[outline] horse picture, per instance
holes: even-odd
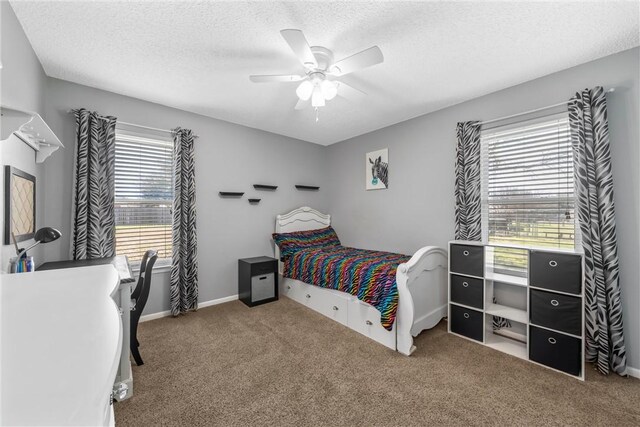
[[[366,190],[383,189],[388,188],[388,149],[383,149],[372,152],[366,153]]]

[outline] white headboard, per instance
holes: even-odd
[[[328,227],[330,224],[330,215],[321,213],[309,207],[301,207],[290,212],[276,216],[275,231],[277,233],[285,233],[299,231],[304,231]],[[280,258],[279,248],[275,244],[275,258],[279,260]],[[281,268],[281,263],[279,263]]]

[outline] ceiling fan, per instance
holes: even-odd
[[[374,46],[336,62],[334,62],[333,53],[329,49],[319,46],[310,46],[301,30],[293,29],[285,29],[280,31],[281,34],[303,66],[305,70],[303,75],[296,74],[288,75],[251,75],[250,80],[257,83],[270,82],[301,82],[296,89],[296,93],[299,99],[295,107],[296,111],[305,108],[311,99],[311,105],[316,109],[325,106],[326,101],[332,100],[337,95],[352,100],[362,99],[367,94],[340,81],[337,78],[361,69],[381,63],[385,60],[379,46]]]

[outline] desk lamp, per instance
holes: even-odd
[[[17,260],[15,267],[19,263],[22,257],[26,255],[27,251],[31,249],[41,243],[48,243],[56,240],[61,237],[61,232],[51,227],[43,227],[36,231],[34,237],[35,243],[25,249],[21,249],[18,253]]]

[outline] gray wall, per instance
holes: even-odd
[[[196,145],[197,191],[199,219],[200,301],[206,301],[236,294],[236,258],[273,253],[268,235],[273,231],[275,215],[304,204],[332,214],[334,225],[346,245],[410,253],[426,244],[445,245],[453,236],[453,173],[456,121],[490,119],[563,101],[581,88],[599,85],[616,87],[616,92],[609,95],[609,119],[614,169],[621,275],[629,365],[640,368],[640,288],[637,281],[640,276],[640,184],[638,48],[627,51],[479,98],[347,141],[326,148],[166,107],[46,77],[8,2],[0,1],[2,37],[1,104],[39,112],[67,147],[53,154],[43,165],[35,165],[33,150],[21,143],[3,143],[0,149],[0,164],[11,164],[35,175],[38,180],[38,209],[37,226],[59,226],[64,236],[61,240],[38,248],[33,253],[39,262],[67,259],[69,254],[74,134],[74,119],[66,112],[72,108],[83,107],[114,115],[124,121],[163,128],[179,126],[191,128],[201,136]],[[368,151],[389,147],[390,168],[390,190],[365,192],[364,187],[364,154]],[[168,309],[168,276],[165,271],[154,276],[154,286],[145,314]],[[222,200],[216,195],[219,190],[246,190],[245,198],[238,200]],[[280,185],[276,193],[256,193],[250,184],[262,182]],[[321,185],[320,193],[298,192],[292,188],[294,183],[309,183]],[[0,252],[0,270],[5,268],[13,249],[3,246]],[[254,194],[263,199],[258,206],[250,206],[245,199]]]
[[[40,63],[23,31],[21,26],[8,2],[0,0],[0,20],[2,32],[0,39],[1,60],[3,67],[0,71],[0,85],[1,105],[38,113],[44,117],[44,89],[46,77]],[[10,141],[5,141],[0,144],[0,164],[2,168],[0,175],[0,187],[4,195],[4,165],[11,165],[35,176],[37,181],[36,190],[36,206],[37,210],[36,223],[37,228],[48,225],[44,223],[43,172],[42,165],[35,164],[35,150],[13,137]],[[0,203],[0,271],[7,271],[9,258],[15,256],[15,248],[11,245],[4,245],[4,197]],[[2,138],[7,137],[12,131],[17,130],[7,125],[7,121],[1,119],[0,124]],[[42,262],[43,247],[39,246],[28,252],[35,257],[36,264]],[[33,240],[19,242],[20,247],[26,247],[32,244]]]
[[[455,126],[458,121],[492,119],[553,104],[567,100],[579,89],[599,85],[616,88],[615,92],[607,95],[616,205],[621,277],[628,358],[630,366],[640,367],[640,275],[639,226],[640,222],[639,79],[639,48],[630,50],[494,93],[333,145],[328,147],[329,205],[332,221],[344,244],[358,247],[396,251],[410,254],[423,245],[432,244],[443,246],[454,237],[454,182]],[[388,190],[365,191],[364,173],[365,152],[389,147],[390,179]]]
[[[67,148],[54,153],[46,162],[45,166],[47,221],[63,230],[63,238],[47,245],[45,255],[48,261],[69,258],[70,236],[75,120],[69,109],[82,107],[118,117],[122,121],[166,129],[180,126],[192,129],[200,138],[196,140],[195,146],[198,223],[199,301],[207,301],[237,294],[237,258],[274,254],[269,235],[274,231],[275,216],[300,206],[307,205],[323,211],[327,210],[327,192],[323,181],[325,158],[324,147],[131,98],[55,79],[49,78],[47,82],[45,107],[48,123]],[[168,310],[168,272],[154,276],[151,295],[145,313]],[[320,192],[302,192],[293,188],[296,183],[320,184]],[[223,199],[218,196],[218,191],[246,191],[243,199]],[[257,192],[251,185],[256,183],[266,183],[280,186],[275,192]],[[258,205],[250,205],[246,199],[253,196],[263,199]]]

